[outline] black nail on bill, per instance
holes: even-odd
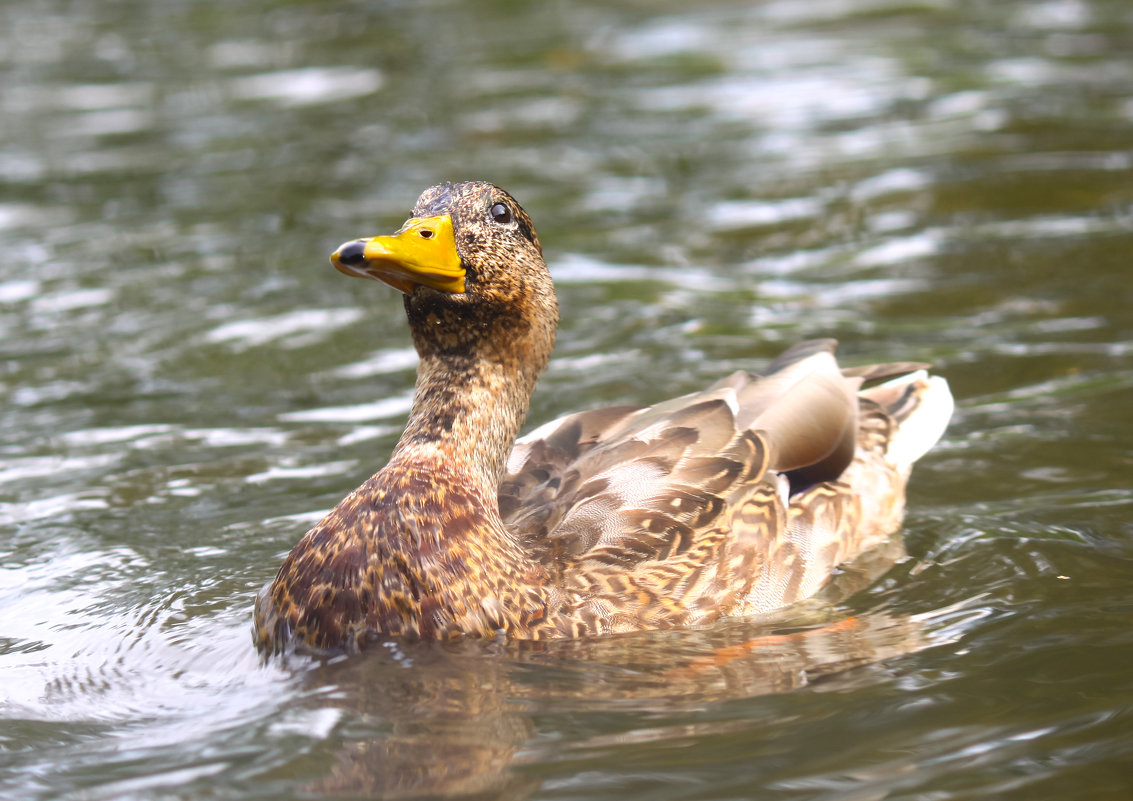
[[[364,261],[365,242],[361,241],[355,241],[341,247],[338,253],[338,259],[342,264],[351,265],[358,265]]]

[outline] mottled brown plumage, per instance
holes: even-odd
[[[535,639],[572,637],[694,624],[776,609],[814,594],[838,565],[879,543],[899,527],[910,465],[940,437],[952,410],[946,383],[907,363],[838,370],[832,340],[803,343],[785,352],[760,376],[738,372],[706,390],[651,407],[598,409],[561,418],[516,441],[534,385],[552,351],[558,314],[553,288],[531,220],[509,195],[491,184],[471,182],[427,189],[399,234],[345,244],[331,259],[341,272],[381,279],[401,290],[420,362],[410,421],[388,464],[352,493],[301,539],[257,600],[255,637],[260,649],[357,650],[381,636],[444,638],[463,635]],[[871,379],[890,379],[868,390],[860,386]]]

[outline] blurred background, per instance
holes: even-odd
[[[1133,383],[1133,7],[1125,0],[905,0],[353,2],[174,0],[5,0],[0,18],[0,796],[23,799],[176,799],[455,796],[612,799],[1127,799],[1133,789],[1133,501],[1129,422]],[[416,365],[397,292],[335,274],[326,257],[340,242],[397,228],[425,186],[458,179],[491,179],[514,194],[534,218],[558,287],[563,319],[554,363],[536,391],[528,427],[565,412],[612,403],[644,404],[700,388],[738,366],[754,369],[796,340],[837,336],[842,361],[929,360],[949,379],[960,404],[948,435],[913,473],[903,559],[789,617],[541,649],[495,644],[393,645],[348,661],[261,663],[250,642],[251,602],[305,528],[384,462],[404,423]]]

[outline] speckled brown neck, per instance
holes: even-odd
[[[524,419],[536,376],[518,372],[515,365],[434,356],[423,358],[420,364],[409,422],[391,458],[391,463],[426,464],[437,461],[465,466],[468,480],[491,497],[499,483],[507,456]]]
[[[409,422],[390,463],[413,464],[443,463],[462,465],[466,479],[493,500],[509,453],[524,419],[536,381],[548,362],[553,345],[557,312],[552,294],[549,307],[537,316],[517,315],[515,306],[504,315],[487,308],[467,309],[434,305],[417,299],[408,299],[406,304],[416,348],[421,358]]]

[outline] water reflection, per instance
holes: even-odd
[[[346,734],[329,774],[308,787],[316,793],[397,798],[489,794],[493,797],[523,798],[541,785],[523,766],[564,761],[626,743],[658,743],[725,734],[751,724],[713,713],[732,701],[807,687],[841,672],[919,650],[931,642],[919,620],[879,612],[822,626],[809,625],[784,633],[746,621],[700,630],[624,636],[572,642],[489,644],[386,643],[356,659],[340,660],[312,671],[307,677],[308,688],[325,688],[320,701],[350,712],[351,728],[367,734]],[[573,737],[564,743],[539,731],[536,719],[560,713],[582,718],[612,711],[650,721],[650,725]]]

